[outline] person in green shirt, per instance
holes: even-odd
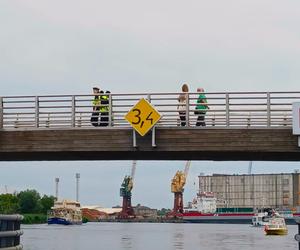
[[[202,88],[198,88],[197,91],[199,94],[197,101],[196,110],[195,109],[195,114],[198,115],[197,122],[196,121],[196,126],[206,126],[205,119],[205,115],[207,111],[209,108],[207,104],[207,100],[205,95],[204,93],[204,89]]]

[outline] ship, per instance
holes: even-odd
[[[252,218],[254,215],[254,213],[230,212],[221,213],[217,213],[217,205],[216,207],[217,200],[213,192],[201,192],[197,194],[197,197],[193,201],[190,207],[185,209],[182,215],[182,219],[186,222],[197,223],[223,223],[242,224],[247,223],[251,224]]]
[[[284,217],[274,216],[265,226],[264,230],[266,235],[287,235],[288,231],[285,221]]]
[[[252,221],[252,225],[257,227],[264,226],[268,224],[272,218],[280,216],[278,212],[277,213],[274,209],[268,208],[262,208],[264,209],[259,209],[257,213],[253,216]]]
[[[194,198],[189,207],[185,208],[182,214],[182,218],[184,222],[193,223],[215,223],[238,224],[253,224],[253,218],[258,215],[253,210],[249,212],[238,208],[233,208],[226,210],[229,212],[217,212],[217,200],[213,192],[199,192],[196,198]],[[285,220],[287,224],[296,224],[295,219],[296,216],[300,216],[300,213],[285,212],[280,214]]]
[[[48,217],[47,220],[48,224],[72,225],[78,225],[82,224],[82,214],[79,202],[70,200],[65,200],[65,199],[61,201],[56,201],[55,200],[54,205],[48,213]]]

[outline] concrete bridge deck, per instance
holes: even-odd
[[[300,151],[298,144],[297,137],[292,135],[292,130],[287,128],[267,129],[219,129],[215,128],[211,129],[183,128],[156,128],[156,147],[152,147],[152,138],[151,133],[143,137],[137,136],[137,149],[132,146],[132,129],[118,129],[108,128],[106,129],[62,129],[50,130],[46,129],[14,131],[2,131],[0,134],[0,161],[62,160],[127,160],[131,159],[144,160],[252,160],[275,161],[296,161],[300,160]]]
[[[108,127],[93,127],[90,120],[91,116],[93,95],[20,96],[0,97],[0,161],[46,160],[124,160],[128,159],[149,160],[241,160],[296,161],[300,160],[300,150],[298,146],[298,138],[292,134],[292,103],[300,100],[300,92],[227,92],[225,93],[205,93],[209,109],[205,115],[206,127],[195,127],[197,116],[194,114],[198,93],[186,93],[186,127],[180,127],[180,121],[178,113],[178,93],[109,94],[108,115]],[[156,126],[155,139],[156,148],[152,146],[152,134],[150,133],[144,137],[137,136],[137,147],[133,147],[133,132],[124,116],[140,98],[146,98],[163,116]]]

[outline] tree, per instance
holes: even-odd
[[[41,211],[40,194],[35,190],[30,190],[26,189],[28,190],[22,191],[18,194],[20,210],[21,213],[32,213],[39,212]]]
[[[41,205],[41,212],[45,214],[48,213],[46,212],[52,208],[50,207],[53,207],[55,199],[55,197],[54,196],[50,196],[44,195],[41,199],[40,201]]]
[[[157,211],[158,216],[164,216],[168,214],[168,213],[172,211],[170,209],[162,208],[162,209]]]
[[[17,213],[19,209],[19,200],[17,196],[13,194],[1,194],[0,197],[0,214],[10,214]]]

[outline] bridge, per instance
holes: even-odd
[[[186,108],[186,126],[181,127],[177,108],[179,93],[153,93],[109,94],[108,116],[108,126],[102,127],[93,127],[90,120],[91,116],[93,95],[59,95],[27,96],[6,96],[0,97],[0,161],[52,160],[124,160],[128,159],[147,160],[255,160],[278,161],[300,161],[300,150],[297,136],[292,134],[292,103],[300,100],[300,92],[211,92],[206,94],[209,109],[205,115],[206,127],[195,127],[197,117],[194,113],[198,93],[190,93],[186,94],[187,103]],[[153,130],[143,137],[136,134],[124,118],[125,114],[142,98],[147,99],[163,115]]]

